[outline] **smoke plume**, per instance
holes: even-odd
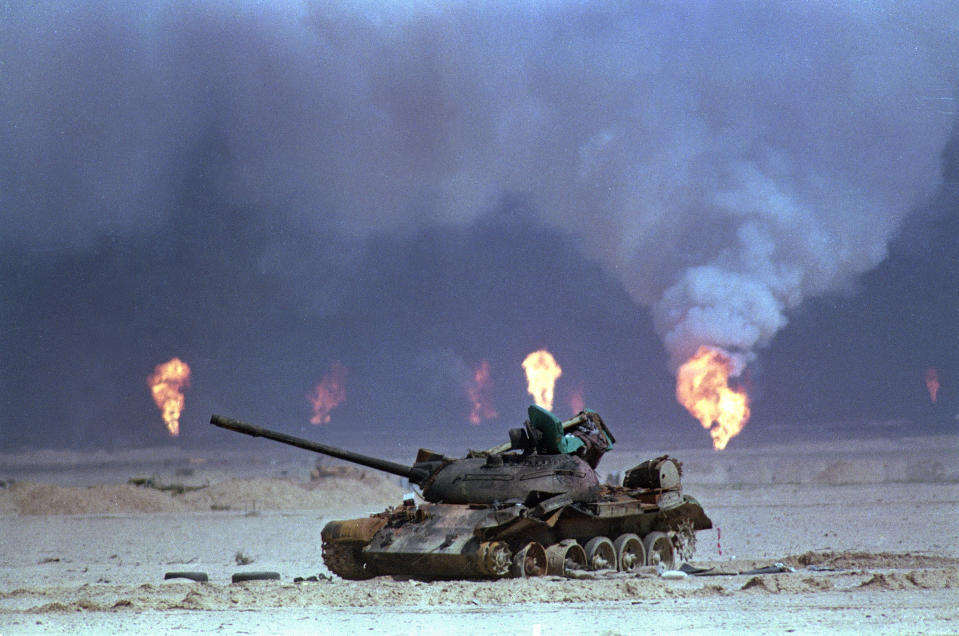
[[[370,6],[360,3],[152,3],[146,11],[121,3],[47,3],[36,9],[6,7],[3,31],[4,160],[0,206],[8,211],[3,240],[36,242],[40,247],[83,246],[104,233],[152,230],[171,202],[166,182],[192,141],[211,129],[222,135],[230,160],[217,181],[219,197],[270,207],[283,206],[300,216],[327,216],[348,233],[384,232],[427,223],[467,223],[486,210],[503,191],[529,193],[543,218],[582,239],[585,254],[616,272],[635,299],[654,308],[658,330],[676,363],[704,342],[747,353],[768,342],[802,298],[838,287],[880,262],[905,213],[931,194],[938,181],[938,158],[952,119],[940,101],[954,96],[956,42],[935,35],[936,24],[957,24],[946,4],[894,5],[764,3],[479,5],[458,2]]]
[[[297,311],[326,316],[349,309],[356,252],[327,249],[322,259],[303,251],[442,228],[470,229],[510,197],[522,197],[544,225],[575,242],[580,260],[598,263],[651,313],[674,368],[702,344],[723,347],[745,363],[787,323],[789,312],[809,297],[845,287],[882,261],[905,216],[930,198],[940,183],[940,157],[956,115],[959,7],[954,3],[636,2],[580,3],[162,1],[143,2],[67,2],[5,3],[0,9],[0,207],[0,246],[37,257],[91,252],[106,241],[137,241],[182,226],[204,229],[221,222],[210,211],[233,207],[258,219],[228,223],[253,247],[257,271],[271,276],[264,293],[278,295],[305,284],[312,290],[289,292]],[[231,262],[215,245],[193,260],[197,277],[227,270]],[[246,226],[270,231],[261,241],[241,234]],[[185,208],[185,182],[203,185]],[[315,274],[311,262],[330,270],[328,277]]]

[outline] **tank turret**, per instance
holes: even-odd
[[[532,405],[524,428],[511,431],[511,442],[485,451],[471,452],[464,458],[451,458],[427,449],[420,449],[414,462],[410,466],[337,448],[214,414],[209,421],[216,426],[255,437],[262,437],[407,478],[413,484],[421,488],[423,498],[432,503],[467,504],[521,503],[530,507],[557,495],[567,495],[572,502],[594,499],[601,487],[594,469],[600,455],[611,446],[613,439],[597,414],[587,410],[564,423],[544,409]]]

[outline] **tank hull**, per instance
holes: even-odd
[[[651,564],[668,552],[670,560],[673,548],[683,540],[683,535],[713,527],[712,523],[696,500],[677,490],[641,490],[605,487],[592,501],[572,501],[568,495],[559,495],[531,507],[520,504],[507,505],[441,504],[403,505],[366,518],[329,522],[323,530],[324,559],[328,568],[342,578],[359,579],[382,575],[396,575],[427,579],[494,578],[529,575],[529,569],[521,561],[529,546],[534,546],[536,552],[582,550],[587,562],[577,564],[583,569],[593,569],[593,562],[626,571],[625,557],[615,553],[613,560],[592,557],[597,544],[613,544],[622,538],[636,536],[640,542],[662,536],[656,556],[642,554],[640,565]],[[569,558],[560,558],[559,562],[579,570]],[[342,567],[343,556],[350,553],[348,567]],[[551,573],[569,574],[552,568]]]

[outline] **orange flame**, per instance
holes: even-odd
[[[329,423],[331,419],[330,412],[344,402],[346,398],[346,391],[345,387],[347,368],[338,362],[334,362],[327,373],[317,385],[312,393],[307,396],[313,407],[313,416],[310,420],[311,423],[317,425]]]
[[[937,369],[929,367],[925,372],[925,381],[932,403],[936,403],[937,399],[937,395],[940,385],[938,378]]]
[[[147,378],[147,384],[151,390],[154,401],[163,414],[163,418],[171,436],[179,436],[179,418],[184,406],[185,398],[181,390],[189,386],[190,374],[190,368],[186,363],[175,357],[169,361],[156,366],[153,373]]]
[[[723,351],[702,345],[694,355],[678,370],[676,393],[678,401],[710,432],[715,450],[723,450],[731,438],[740,433],[750,416],[748,397],[744,390],[729,388],[728,381],[734,367],[732,358]]]
[[[495,418],[498,414],[493,406],[492,393],[493,383],[491,377],[491,370],[489,362],[484,359],[475,368],[472,381],[467,388],[468,395],[472,405],[469,421],[474,425],[479,425],[483,420]]]
[[[529,354],[523,361],[522,366],[525,371],[528,383],[528,391],[533,397],[537,405],[548,410],[552,410],[555,383],[562,373],[562,369],[548,350],[540,350]]]

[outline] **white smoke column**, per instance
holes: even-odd
[[[293,214],[359,236],[445,223],[468,225],[507,192],[527,194],[545,221],[580,238],[584,258],[599,260],[638,301],[653,308],[656,325],[676,366],[702,343],[723,347],[745,362],[786,323],[787,311],[811,295],[840,288],[879,263],[905,215],[928,198],[939,183],[939,156],[953,121],[957,82],[959,5],[953,2],[798,3],[784,2],[608,3],[337,2],[289,3],[152,2],[133,10],[123,4],[47,3],[42,11],[10,5],[0,10],[0,47],[5,62],[0,91],[0,142],[16,160],[0,164],[0,209],[15,211],[2,221],[0,241],[89,245],[97,236],[150,230],[174,198],[166,185],[202,137],[213,134],[223,148],[209,195],[269,214]]]

